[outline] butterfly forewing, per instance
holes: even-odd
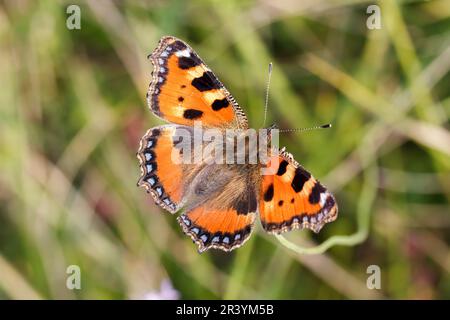
[[[230,128],[237,128],[246,129],[248,125],[246,116],[235,100],[213,73],[196,53],[184,42],[173,37],[164,37],[160,41],[158,46],[150,56],[154,69],[150,86],[147,95],[147,99],[150,109],[159,117],[170,122],[185,125],[193,125],[194,121],[201,121],[203,126],[207,127]]]

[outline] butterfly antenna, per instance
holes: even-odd
[[[264,117],[263,128],[265,125],[267,117],[267,113],[269,96],[269,91],[271,78],[273,67],[273,66],[272,62],[270,62],[268,68],[268,76],[266,88],[265,101],[264,113]]]
[[[279,132],[298,132],[309,131],[319,129],[323,129],[330,128],[332,127],[331,123],[322,125],[319,126],[315,126],[307,128],[288,129],[280,129]]]

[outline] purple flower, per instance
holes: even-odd
[[[177,300],[180,298],[180,294],[172,285],[172,284],[169,279],[164,279],[161,284],[161,286],[159,290],[155,290],[145,293],[142,298],[144,300]]]

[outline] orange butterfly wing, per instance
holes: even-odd
[[[236,128],[244,129],[248,128],[248,121],[243,111],[228,91],[201,59],[186,43],[173,37],[163,37],[160,41],[158,46],[150,56],[151,61],[154,66],[151,83],[147,95],[147,100],[150,108],[158,117],[173,123],[192,126],[195,121],[202,121],[203,127]]]
[[[163,125],[149,129],[145,135],[141,138],[140,145],[137,155],[140,163],[141,175],[137,186],[143,186],[152,196],[157,204],[172,213],[176,212],[181,206],[186,191],[184,182],[188,181],[185,168],[182,164],[182,154],[180,149],[176,148],[174,142],[174,137],[176,136],[177,128],[182,128],[182,126],[170,125]]]
[[[295,161],[290,154],[282,150],[279,155],[272,156],[269,163],[276,170],[276,174],[263,176],[260,191],[259,210],[261,222],[266,231],[272,233],[279,233],[288,231],[299,228],[308,228],[318,233],[324,224],[336,220],[338,211],[336,202],[332,194],[318,181]]]
[[[214,209],[213,203],[209,203],[187,212],[178,217],[178,221],[182,227],[184,232],[191,237],[193,241],[197,244],[200,253],[210,248],[220,249],[226,251],[230,251],[241,246],[247,240],[251,234],[255,217],[255,212],[239,213],[234,207],[227,210],[221,209]]]
[[[257,210],[257,194],[250,172],[241,172],[238,168],[225,165],[210,165],[203,168],[194,179],[191,186],[191,193],[188,197],[186,210],[178,219],[185,233],[189,235],[198,246],[200,252],[213,248],[229,251],[241,246],[251,235]]]

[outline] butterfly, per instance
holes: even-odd
[[[199,253],[211,248],[230,251],[241,246],[250,236],[258,213],[264,230],[274,235],[294,229],[308,229],[318,232],[327,223],[337,219],[338,210],[335,198],[327,189],[297,162],[284,148],[280,150],[268,149],[267,162],[254,164],[220,164],[203,161],[188,163],[173,160],[183,156],[184,148],[180,148],[179,131],[192,132],[196,121],[200,121],[204,127],[224,132],[229,129],[245,132],[250,129],[244,112],[229,92],[192,48],[183,41],[171,36],[162,37],[157,47],[149,57],[153,65],[152,79],[147,94],[147,100],[150,110],[158,117],[170,123],[149,129],[141,139],[137,154],[142,172],[137,186],[143,186],[158,205],[173,214],[182,210],[177,219],[183,230],[197,244]],[[270,174],[261,175],[261,167],[270,167],[274,169]],[[183,141],[189,146],[196,148],[192,141]]]

